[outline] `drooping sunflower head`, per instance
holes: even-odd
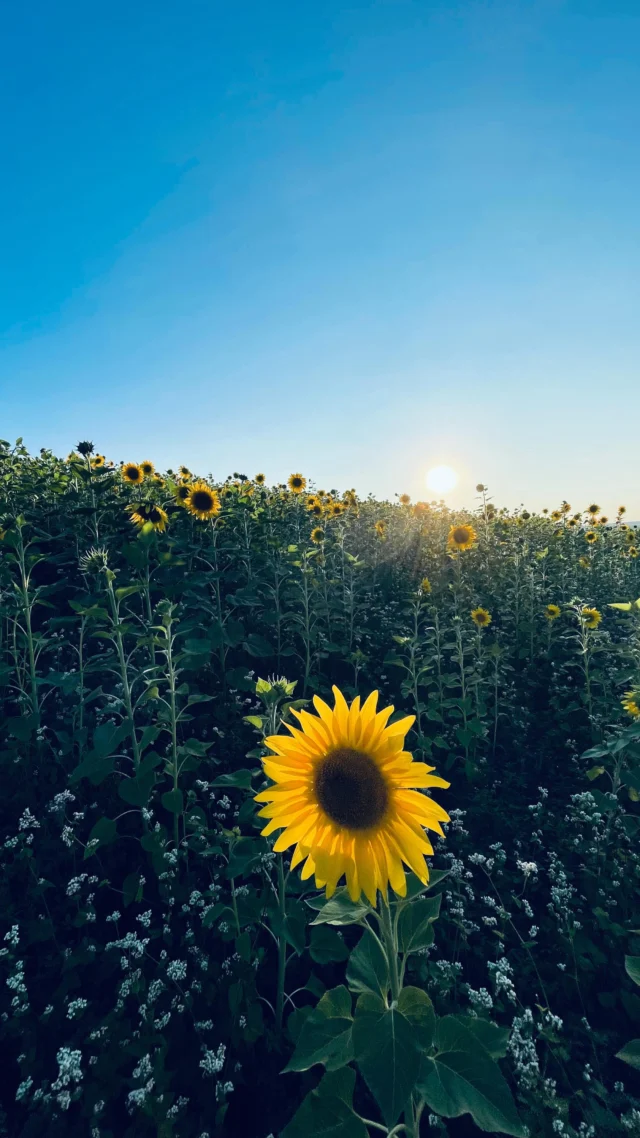
[[[635,542],[635,533],[627,527],[626,537],[627,543],[631,544]]]
[[[571,506],[568,502],[564,501],[563,501],[560,508],[561,508],[561,512],[564,514],[568,514],[571,510]]]
[[[582,569],[588,570],[591,568],[591,564],[587,556],[582,556],[578,559],[578,563]]]
[[[561,614],[561,610],[559,606],[555,603],[551,603],[546,606],[544,611],[546,619],[552,622],[556,620]]]
[[[151,477],[155,471],[155,467],[153,463],[149,460],[144,460],[139,464],[142,470],[145,477]]]
[[[593,503],[588,506],[586,513],[593,517],[597,516],[600,512],[600,508],[598,504]]]
[[[491,623],[492,618],[489,612],[485,608],[479,607],[471,611],[471,618],[474,624],[479,628],[487,627]]]
[[[254,480],[257,485],[264,485],[265,481],[265,477],[264,473],[259,473],[255,475]]]
[[[162,476],[155,472],[152,477],[154,483],[159,489],[163,489],[165,486],[165,480]]]
[[[184,501],[185,507],[191,514],[200,520],[207,520],[214,517],[220,512],[221,506],[220,498],[217,491],[211,488],[203,481],[197,481],[190,484],[188,488],[189,492],[187,497]]]
[[[419,588],[421,593],[426,595],[430,594],[432,590],[432,586],[429,578],[425,576],[421,581]]]
[[[123,481],[130,484],[134,485],[142,483],[144,480],[144,472],[139,464],[130,462],[122,465],[121,472]]]
[[[398,896],[406,896],[405,862],[423,884],[428,882],[429,872],[424,858],[434,853],[424,830],[430,829],[442,835],[441,825],[449,817],[439,805],[415,788],[446,787],[450,784],[431,773],[434,768],[414,761],[403,748],[405,737],[415,719],[411,715],[389,725],[393,707],[377,712],[378,692],[371,693],[361,708],[359,695],[349,707],[339,689],[333,687],[334,709],[314,695],[315,716],[306,711],[294,711],[301,727],[287,726],[291,736],[275,735],[264,740],[273,753],[263,760],[264,771],[273,784],[256,796],[256,801],[267,804],[258,813],[268,820],[262,835],[282,830],[273,847],[278,853],[294,845],[291,869],[304,862],[301,874],[304,881],[312,876],[329,898],[344,875],[350,898],[357,902],[363,891],[372,905],[376,903],[378,889],[385,897],[389,883]]]
[[[105,466],[105,455],[95,455],[91,460],[91,467],[94,469],[99,469]]]
[[[174,493],[174,497],[178,503],[184,505],[189,497],[191,492],[191,488],[188,484],[184,483],[177,486]]]
[[[357,497],[356,493],[354,489],[344,491],[343,498],[344,505],[348,508],[354,508],[357,504]]]
[[[451,525],[449,532],[447,544],[449,549],[455,551],[464,551],[472,548],[476,540],[476,532],[470,524]]]
[[[404,493],[399,496],[399,501],[401,505],[405,506],[409,505],[411,500],[410,495]]]
[[[588,607],[584,607],[581,611],[581,618],[586,628],[590,630],[596,629],[602,620],[602,614],[596,608]]]
[[[431,508],[429,503],[422,501],[418,501],[413,507],[413,515],[418,518],[422,518],[430,512]]]
[[[315,544],[321,544],[325,540],[325,536],[324,531],[321,527],[315,527],[311,532],[311,541]]]
[[[376,534],[380,537],[384,537],[386,529],[386,522],[383,520],[379,520],[375,522],[374,527]]]
[[[290,491],[295,494],[301,494],[304,490],[306,488],[307,482],[306,478],[300,473],[294,473],[289,476],[287,483]]]
[[[624,697],[621,701],[623,707],[631,717],[636,718],[640,717],[640,693],[632,690],[625,692]]]
[[[585,533],[585,540],[590,544],[594,544],[599,539],[597,534],[594,530],[590,530]]]
[[[127,509],[131,516],[130,521],[140,529],[148,525],[151,526],[154,531],[163,532],[168,524],[168,516],[164,509],[158,505],[151,502],[145,502],[129,505]]]

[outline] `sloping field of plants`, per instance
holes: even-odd
[[[553,503],[541,514],[503,511],[482,485],[468,511],[452,513],[441,503],[386,502],[312,485],[302,473],[270,487],[262,474],[213,479],[187,470],[158,472],[151,460],[110,463],[87,442],[63,460],[46,451],[31,457],[20,443],[0,443],[0,760],[2,766],[0,908],[1,1136],[101,1138],[408,1138],[504,1134],[534,1138],[640,1135],[640,610],[639,535],[620,513],[605,520],[597,503]]]

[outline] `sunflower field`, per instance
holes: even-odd
[[[261,474],[214,480],[188,470],[157,472],[151,460],[112,464],[84,441],[64,460],[44,450],[32,458],[20,442],[0,444],[0,755],[2,766],[0,913],[1,1136],[101,1138],[457,1138],[485,1133],[537,1138],[640,1135],[640,535],[623,510],[607,520],[596,503],[562,504],[538,514],[500,509],[481,485],[470,510],[452,513],[441,502],[381,501],[313,487],[300,472],[274,487]]]

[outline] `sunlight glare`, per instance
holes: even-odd
[[[427,488],[436,493],[445,493],[454,489],[457,483],[457,476],[454,470],[450,466],[442,465],[432,469],[427,473],[426,482]]]

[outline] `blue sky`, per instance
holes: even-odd
[[[37,0],[5,9],[0,45],[3,174],[0,184],[0,436],[65,453],[83,436],[115,460],[153,458],[160,466],[182,462],[220,478],[235,470],[279,480],[299,469],[321,485],[423,497],[427,468],[446,462],[461,474],[451,504],[469,503],[477,480],[486,481],[500,504],[553,505],[564,496],[579,508],[595,497],[610,512],[621,501],[640,517],[636,432],[640,354],[640,8],[635,0],[529,0],[249,2],[114,0],[108,5]]]

